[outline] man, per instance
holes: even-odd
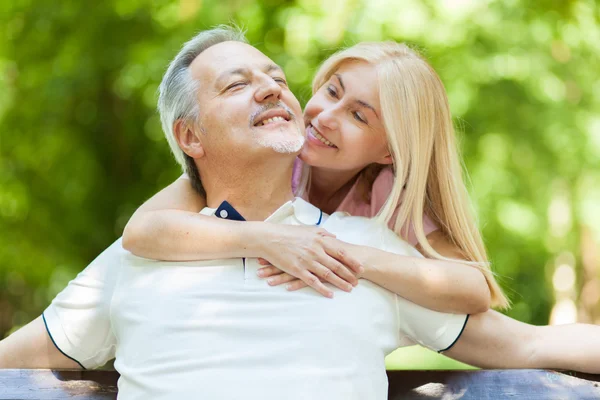
[[[104,252],[58,295],[41,317],[0,343],[0,367],[96,368],[116,356],[115,368],[120,372],[119,391],[124,398],[289,399],[385,399],[387,387],[384,356],[399,347],[418,343],[460,360],[480,366],[511,367],[561,367],[600,372],[594,362],[583,364],[576,356],[596,351],[587,348],[595,328],[581,325],[553,328],[531,328],[492,311],[471,317],[431,311],[411,303],[365,280],[350,293],[340,292],[331,301],[308,289],[290,293],[280,287],[270,287],[255,275],[259,265],[256,259],[239,259],[170,263],[140,259],[124,251],[119,240]],[[171,64],[163,80],[159,105],[164,128],[175,154],[199,189],[206,193],[208,207],[201,213],[221,218],[265,220],[275,223],[322,226],[347,242],[404,254],[416,252],[385,227],[371,220],[335,214],[329,217],[301,199],[294,199],[290,186],[293,160],[304,142],[300,105],[287,87],[282,69],[228,28],[202,32],[188,43]],[[581,336],[579,341],[568,340],[570,334]],[[555,346],[545,354],[542,344]]]

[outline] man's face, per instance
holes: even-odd
[[[283,71],[266,56],[250,45],[238,42],[223,42],[207,49],[194,60],[190,67],[193,78],[199,81],[200,87],[197,95],[200,109],[200,123],[203,133],[199,133],[206,157],[228,161],[234,158],[239,161],[251,161],[257,156],[263,156],[274,151],[278,153],[297,154],[305,143],[304,126],[300,104],[288,87]]]

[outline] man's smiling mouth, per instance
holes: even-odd
[[[289,122],[292,118],[289,112],[282,108],[273,108],[258,115],[255,120],[254,125],[256,127],[258,127],[278,123],[284,123]]]

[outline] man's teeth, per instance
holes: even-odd
[[[323,143],[330,147],[331,147],[335,148],[336,146],[328,140],[321,135],[312,127],[311,126],[311,130],[313,134],[313,136],[320,140]]]
[[[277,117],[270,118],[265,120],[263,120],[261,125],[263,125],[263,126],[269,123],[276,122],[282,122],[286,121],[286,119],[282,117],[277,116]]]

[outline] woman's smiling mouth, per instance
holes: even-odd
[[[337,149],[337,146],[336,146],[317,131],[312,125],[313,124],[309,124],[306,129],[307,137],[307,139],[314,141],[316,140],[317,141],[323,144],[328,147]]]

